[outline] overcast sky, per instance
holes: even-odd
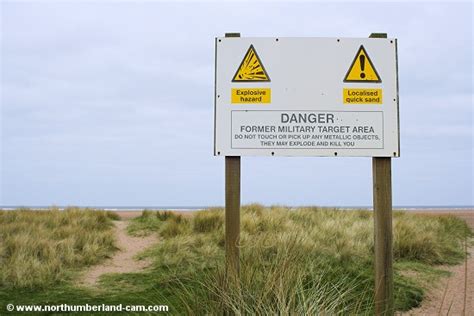
[[[365,37],[374,32],[387,32],[389,37],[398,37],[400,94],[401,158],[393,159],[393,205],[473,205],[473,80],[472,3],[334,3],[231,3],[209,2],[196,3],[136,2],[17,2],[1,1],[1,170],[0,205],[34,205],[193,206],[224,205],[224,157],[213,157],[214,37],[230,32],[241,32],[242,36]],[[371,158],[314,158],[242,157],[242,202],[294,205],[372,205]]]

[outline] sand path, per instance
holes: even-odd
[[[119,249],[113,256],[112,258],[108,259],[101,264],[93,266],[83,275],[80,283],[89,286],[95,286],[102,275],[112,273],[126,273],[139,271],[149,266],[151,262],[150,260],[137,260],[134,258],[137,254],[155,243],[157,240],[156,236],[151,235],[144,237],[134,237],[127,234],[127,229],[128,221],[114,221],[116,231],[117,245]]]
[[[449,271],[453,274],[449,277],[444,279],[435,287],[429,290],[421,306],[402,315],[457,315],[474,316],[474,246],[468,249],[470,255],[465,263],[455,266],[446,266],[442,268]],[[474,229],[474,212],[467,212],[463,213],[453,214],[463,219]],[[466,293],[466,305],[464,310],[464,299]],[[465,284],[467,277],[467,287]],[[442,215],[440,214],[432,214],[435,215]]]

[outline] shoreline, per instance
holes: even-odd
[[[441,216],[454,215],[463,219],[474,228],[474,206],[464,207],[432,207],[394,207],[392,212],[404,212],[429,216]],[[184,208],[186,207],[155,208],[151,207],[147,208],[125,208],[121,209],[110,207],[77,207],[81,209],[89,209],[112,212],[118,215],[122,219],[126,220],[140,216],[144,210],[157,211],[169,211],[186,216],[191,216],[196,212],[208,209],[208,207],[198,207]],[[373,208],[363,207],[333,207],[321,206],[321,208],[333,208],[345,211],[364,210],[369,211],[373,211]],[[38,211],[46,211],[54,207],[30,207],[29,210]],[[14,211],[20,208],[6,207],[2,207],[0,211]],[[68,207],[55,207],[59,210],[62,211]],[[290,207],[290,209],[295,209],[298,207]],[[301,206],[304,207],[312,207],[310,206]]]
[[[211,208],[224,208],[224,206],[174,207],[159,207],[161,206],[153,207],[111,207],[89,206],[56,206],[1,206],[0,211],[12,211],[20,209],[25,209],[41,211],[42,210],[49,210],[53,208],[57,209],[61,211],[70,208],[88,209],[118,212],[140,212],[144,210],[157,211],[167,211],[190,212],[199,211]],[[419,212],[474,212],[474,206],[425,206],[395,206],[391,209],[394,211]],[[278,205],[277,206],[287,207],[291,209],[312,207],[316,207],[324,209],[330,209],[335,208],[335,209],[351,211],[352,210],[362,210],[373,211],[373,207],[365,206],[356,207],[338,206],[316,206],[310,205],[294,206]],[[270,206],[262,205],[266,207]]]

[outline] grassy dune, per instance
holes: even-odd
[[[70,208],[64,211],[53,210],[45,211],[20,210],[14,211],[0,211],[0,288],[42,288],[68,279],[74,271],[85,266],[94,264],[108,256],[115,250],[111,218],[114,218],[115,214],[101,211],[81,210],[74,208]]]
[[[175,311],[218,314],[225,310],[232,310],[249,314],[371,314],[373,310],[373,221],[371,213],[366,211],[341,211],[333,209],[305,208],[293,210],[283,207],[265,207],[255,204],[243,207],[241,222],[241,282],[236,285],[225,284],[223,267],[224,257],[223,209],[214,209],[201,212],[192,217],[184,217],[168,213],[145,212],[128,227],[131,234],[159,233],[164,241],[142,255],[155,259],[154,270],[150,274],[157,283],[170,290],[157,292],[156,302],[167,301]],[[427,217],[404,213],[394,213],[394,253],[396,261],[395,290],[395,302],[397,310],[406,310],[419,304],[423,296],[423,290],[417,279],[430,281],[442,275],[442,271],[429,267],[435,264],[452,264],[460,262],[464,256],[462,243],[470,231],[464,222],[454,217]],[[406,276],[409,270],[416,278]]]
[[[257,204],[243,206],[241,221],[241,280],[237,283],[226,284],[224,276],[224,209],[214,208],[185,217],[169,212],[144,211],[141,216],[131,221],[128,230],[131,235],[159,234],[160,242],[140,255],[152,259],[152,267],[142,272],[105,275],[100,279],[100,289],[86,288],[74,283],[78,272],[112,254],[115,248],[110,213],[70,209],[64,212],[57,211],[35,212],[28,211],[0,212],[0,315],[6,303],[23,304],[168,304],[172,315],[213,315],[232,310],[239,314],[340,314],[373,314],[373,220],[371,212],[315,208],[302,208],[295,210],[280,206],[266,208]],[[405,213],[394,213],[395,294],[397,310],[406,310],[419,304],[423,297],[423,285],[431,283],[446,273],[434,265],[459,263],[464,257],[462,242],[472,233],[464,222],[454,217],[425,216]]]

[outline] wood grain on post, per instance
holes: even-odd
[[[394,315],[393,281],[393,244],[392,221],[392,191],[391,168],[391,157],[373,157],[372,161],[373,177],[373,194],[374,214],[375,268],[375,315]],[[387,38],[387,33],[372,33],[369,38]]]
[[[393,267],[392,262],[393,258],[392,233],[392,201],[391,178],[391,157],[374,157],[372,161],[373,169],[373,189],[374,211],[374,224],[375,228],[374,232],[375,244],[375,309],[376,315],[393,315]]]
[[[226,267],[227,281],[229,282],[231,277],[234,280],[238,279],[240,273],[239,252],[240,228],[240,179],[241,173],[240,169],[241,165],[241,156],[226,156],[225,159],[225,247]],[[226,33],[224,37],[240,37],[240,33]]]
[[[234,276],[238,276],[240,271],[239,258],[240,221],[240,171],[241,161],[240,156],[225,156],[225,188],[226,192],[225,203],[225,245],[226,267],[227,274],[234,274]]]

